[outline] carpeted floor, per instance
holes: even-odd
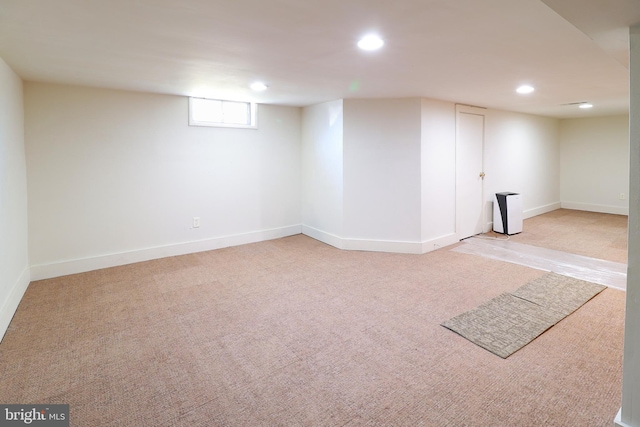
[[[627,230],[628,216],[562,209],[558,210],[526,220],[524,232],[510,237],[512,241],[518,242],[605,260],[623,263],[627,263]]]
[[[277,240],[119,267],[31,283],[0,347],[0,403],[69,403],[73,426],[491,426],[610,426],[620,405],[621,371],[625,292],[607,289],[505,361],[446,329],[440,323],[505,292],[510,292],[547,273],[517,265],[442,249],[422,256],[341,251],[301,235]],[[551,242],[551,248],[618,261],[623,242],[606,240],[625,233],[626,221],[571,211],[558,211],[525,221],[525,231],[517,238],[526,244],[549,243],[540,230],[573,228],[562,242]],[[596,232],[601,220],[608,232]],[[598,253],[598,246],[614,246]]]

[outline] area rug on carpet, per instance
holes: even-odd
[[[503,358],[507,357],[526,345],[602,291],[604,286],[553,273],[549,273],[523,286],[511,293],[505,293],[476,308],[455,317],[441,324],[479,346]]]

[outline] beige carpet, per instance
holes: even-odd
[[[510,241],[532,245],[599,259],[623,263],[627,263],[627,234],[628,216],[563,209],[559,209],[546,214],[527,219],[524,224],[524,232],[510,237]],[[503,234],[489,233],[497,237],[504,238]]]
[[[505,359],[526,345],[580,307],[606,287],[553,273],[549,273],[532,281],[511,293],[504,293],[477,307],[443,322],[442,325],[473,343]]]
[[[546,274],[538,270],[445,249],[422,255],[407,255],[340,251],[302,235],[283,239],[119,267],[31,283],[0,347],[0,402],[70,403],[71,426],[244,426],[600,426],[609,427],[620,405],[622,347],[625,293],[608,289],[508,359],[501,359],[439,325],[444,321]],[[565,235],[580,238],[575,247],[604,246],[611,233],[589,232],[589,243],[580,235],[584,214],[578,214],[577,228]],[[568,228],[572,223],[569,211],[561,218]]]

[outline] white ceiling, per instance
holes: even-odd
[[[542,0],[546,4],[571,23],[586,34],[597,44],[622,64],[628,68],[629,38],[628,28],[640,22],[640,0]]]
[[[428,97],[467,104],[558,117],[619,114],[628,112],[627,26],[640,20],[640,0],[513,0],[102,0],[0,0],[0,56],[26,81],[51,82],[171,94],[245,100],[276,104],[301,106],[342,98],[396,97]],[[357,38],[373,30],[385,38],[385,48],[376,52],[360,52],[356,46]],[[522,83],[530,83],[538,90],[527,96],[515,94],[515,88]],[[247,85],[259,79],[271,86],[263,93],[252,92]],[[591,101],[596,107],[588,111],[564,104]]]

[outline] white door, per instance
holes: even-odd
[[[456,117],[456,227],[458,239],[463,239],[483,232],[483,225],[484,221],[483,214],[483,182],[484,176],[483,163],[484,115],[473,112],[462,111],[458,109]],[[462,107],[466,110],[472,107]]]

